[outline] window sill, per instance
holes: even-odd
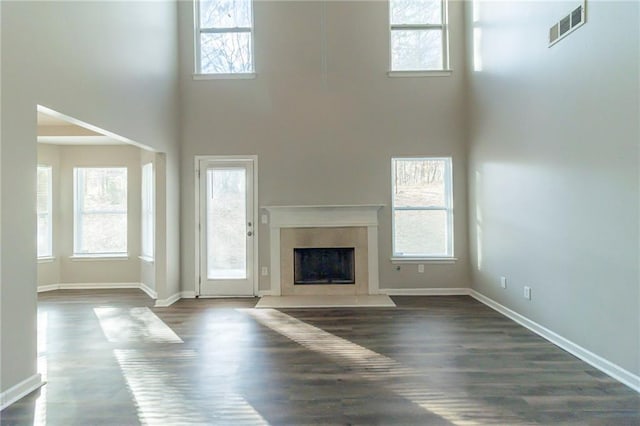
[[[51,256],[46,256],[42,257],[38,257],[37,259],[37,263],[51,263],[55,261],[55,257]]]
[[[121,254],[123,255],[115,254],[107,254],[103,255],[97,254],[93,254],[89,255],[75,255],[68,257],[72,261],[116,261],[127,260],[129,259],[128,254]]]
[[[453,70],[448,69],[446,70],[440,70],[404,71],[390,71],[386,73],[390,77],[447,77],[452,75]]]
[[[154,262],[154,258],[147,256],[138,256],[138,258],[142,261],[146,263],[153,264]]]
[[[193,80],[210,80],[233,79],[255,79],[257,75],[254,73],[239,73],[217,74],[202,74],[195,73],[193,76]]]
[[[453,257],[407,257],[395,256],[390,259],[392,264],[454,264],[459,258]]]

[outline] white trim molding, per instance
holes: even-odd
[[[640,376],[634,374],[569,340],[522,315],[504,306],[490,298],[472,289],[470,289],[470,296],[526,328],[597,369],[631,388],[637,392],[640,392]]]
[[[192,299],[196,298],[196,294],[195,291],[182,291],[181,294],[181,298]]]
[[[194,73],[192,76],[194,80],[210,80],[233,79],[253,79],[257,78],[257,74],[254,72],[249,73],[237,73],[229,74],[231,73],[220,74],[222,73],[214,74],[210,74]]]
[[[179,292],[165,299],[157,299],[155,305],[155,307],[168,307],[170,306],[182,298],[182,294],[183,293]]]
[[[453,70],[449,69],[444,69],[442,70],[434,70],[412,71],[388,71],[387,73],[388,77],[398,77],[402,78],[413,77],[447,77],[452,75]]]
[[[201,297],[201,271],[200,258],[202,249],[200,238],[201,238],[200,231],[205,228],[201,224],[201,211],[200,200],[201,196],[200,177],[200,173],[203,163],[208,162],[251,162],[253,179],[251,183],[253,187],[253,221],[255,225],[253,228],[253,292],[252,297],[258,293],[259,283],[259,241],[260,235],[258,223],[259,208],[258,205],[259,196],[258,161],[258,156],[254,154],[252,155],[194,155],[194,205],[195,209],[194,244],[194,277],[193,292],[194,296]]]
[[[149,297],[153,299],[157,299],[157,292],[150,287],[143,283],[139,283],[139,289],[145,292]]]
[[[454,264],[459,258],[453,257],[409,257],[395,256],[390,258],[391,264]]]
[[[41,374],[37,373],[15,385],[0,394],[0,410],[3,410],[12,404],[46,384],[46,382],[42,380]]]
[[[102,261],[125,261],[129,260],[129,255],[125,253],[121,255],[116,254],[100,255],[75,255],[69,256],[69,259],[74,262],[79,262]]]
[[[280,253],[280,236],[282,228],[309,228],[332,227],[367,227],[368,273],[368,294],[374,295],[379,293],[378,240],[378,211],[385,205],[307,205],[303,206],[263,206],[262,208],[269,212],[270,226],[270,258],[271,280],[270,295],[281,296]]]
[[[51,284],[49,285],[42,285],[37,287],[37,291],[38,293],[52,291],[59,290],[60,288],[60,284]]]
[[[462,295],[467,296],[471,293],[469,288],[385,288],[383,289],[379,289],[379,294],[384,294],[390,296],[458,296]]]

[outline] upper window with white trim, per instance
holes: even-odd
[[[53,257],[52,227],[52,167],[47,165],[39,165],[37,168],[37,258]]]
[[[123,167],[105,168],[92,168],[76,167],[74,171],[74,255],[85,256],[119,256],[127,254],[127,168]]]
[[[195,0],[195,15],[196,74],[226,75],[249,74],[254,73],[253,28],[252,0]]]
[[[390,0],[389,3],[391,60],[390,71],[411,72],[445,71],[449,69],[448,47],[447,8],[447,0]]]
[[[393,258],[453,258],[453,206],[452,183],[452,161],[451,157],[439,158],[429,157],[425,158],[392,158],[392,202]]]

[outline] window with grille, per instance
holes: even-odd
[[[144,258],[153,259],[154,255],[154,183],[153,164],[149,163],[142,166],[142,196],[141,233],[141,253]]]
[[[453,205],[452,182],[452,158],[393,158],[392,163],[392,218],[393,240],[393,256],[403,258],[453,258]]]
[[[195,0],[195,22],[196,74],[227,75],[238,75],[254,73],[253,30],[253,6],[251,0]]]
[[[122,167],[106,168],[92,168],[76,167],[74,171],[74,255],[127,255],[127,168]]]
[[[447,0],[390,0],[389,4],[391,60],[390,70],[399,72],[440,71],[449,70],[448,47]]]
[[[47,165],[39,165],[37,168],[37,258],[53,257],[53,250],[52,197],[52,167]]]

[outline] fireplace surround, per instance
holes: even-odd
[[[270,232],[270,243],[271,295],[355,295],[378,294],[378,211],[383,205],[329,205],[327,206],[267,206],[262,208],[269,212]],[[355,283],[349,285],[332,283],[295,285],[294,260],[294,248],[354,248]]]

